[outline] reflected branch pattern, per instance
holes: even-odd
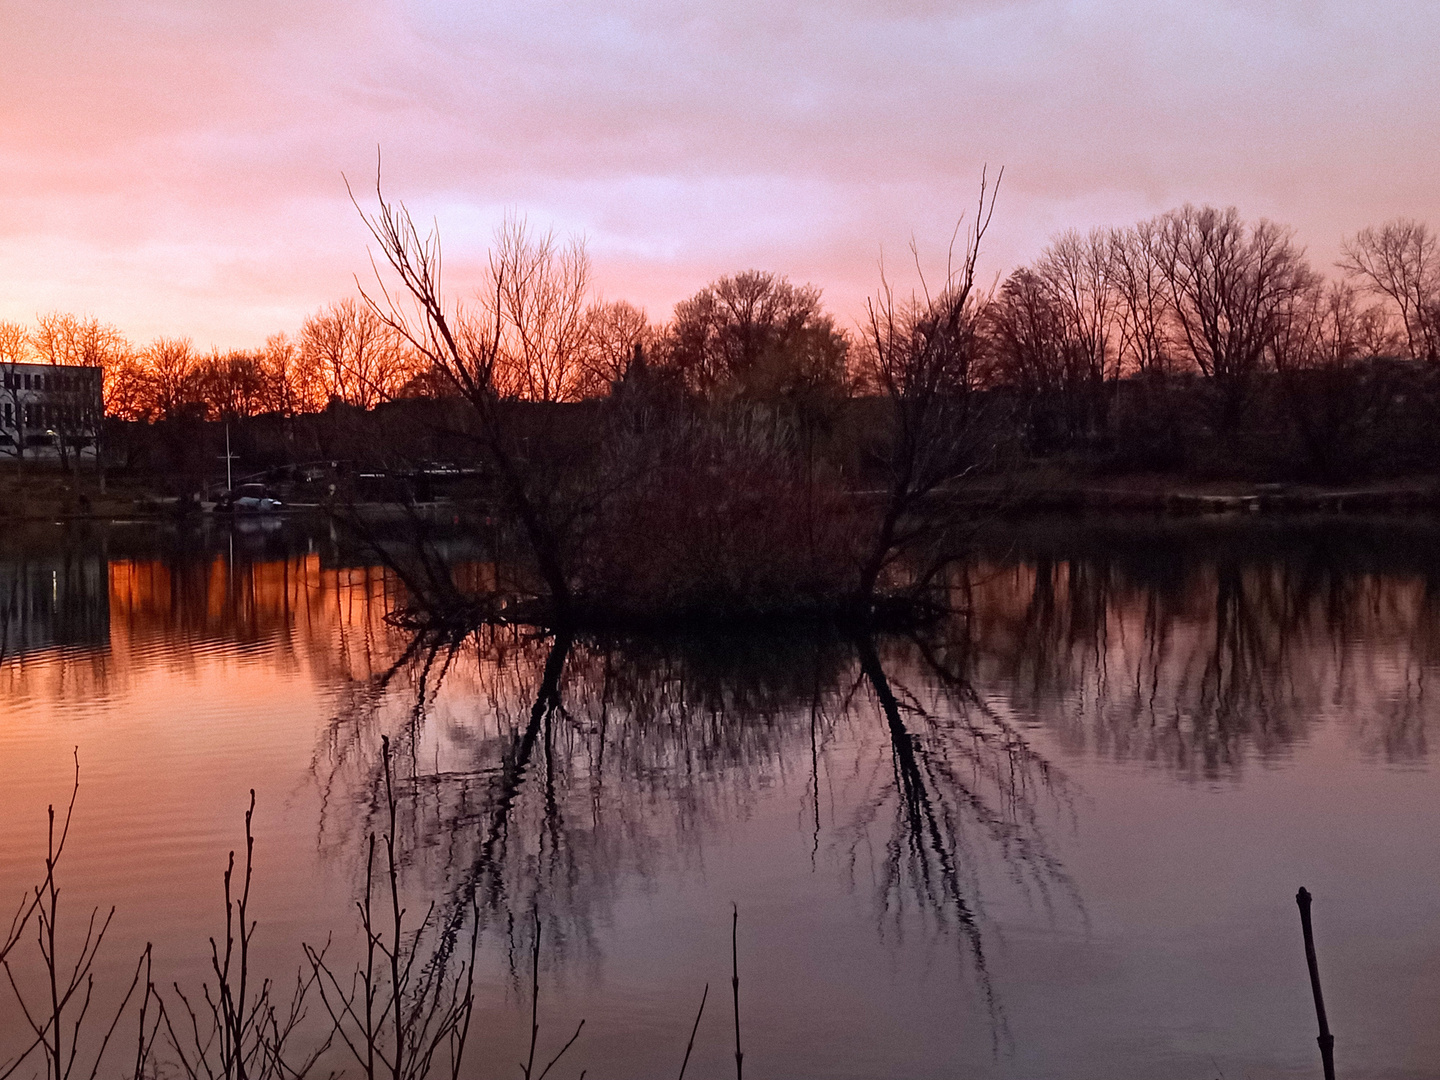
[[[435,643],[409,650],[409,694],[396,693],[388,711],[369,700],[362,713],[336,717],[358,745],[370,747],[387,736],[417,770],[402,782],[411,888],[438,904],[432,924],[436,965],[447,964],[472,912],[504,936],[512,959],[526,955],[529,911],[538,911],[547,929],[551,964],[598,960],[595,930],[626,881],[703,863],[708,837],[731,822],[745,820],[765,792],[800,779],[802,807],[815,817],[815,847],[846,862],[862,849],[878,851],[876,913],[881,929],[899,932],[917,915],[937,939],[954,936],[989,1007],[996,1041],[1008,1036],[986,953],[981,885],[996,865],[1050,907],[1056,894],[1084,917],[1078,894],[1043,838],[1039,798],[1067,799],[1063,777],[1006,722],[986,711],[956,673],[943,670],[925,645],[891,642],[846,639],[697,641],[666,644],[521,637],[508,630],[489,630],[444,646],[446,676],[436,685]],[[863,789],[846,792],[842,803],[869,807],[855,819],[823,822],[818,799],[822,772]],[[356,796],[363,822],[377,811],[374,759]],[[878,846],[861,843],[872,823],[892,817],[892,835]],[[887,673],[887,665],[907,671],[903,684]],[[319,782],[333,789],[334,774],[321,774]]]

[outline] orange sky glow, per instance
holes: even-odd
[[[910,237],[938,264],[956,218],[972,206],[981,165],[1007,168],[983,268],[992,275],[1033,257],[1058,228],[1126,224],[1188,200],[1228,204],[1293,225],[1318,266],[1329,268],[1345,235],[1402,214],[1440,224],[1440,4],[1254,0],[1243,3],[998,0],[636,0],[629,2],[325,0],[0,2],[0,319],[26,321],[55,308],[100,317],[140,342],[158,334],[193,336],[198,346],[251,347],[354,289],[354,274],[369,275],[365,233],[341,176],[367,191],[381,146],[387,191],[442,227],[452,287],[474,285],[494,227],[508,209],[587,240],[600,293],[644,305],[654,320],[715,276],[754,266],[818,284],[844,323],[855,319],[878,281],[877,260],[903,271]]]

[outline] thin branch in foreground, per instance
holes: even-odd
[[[389,736],[382,736],[382,776],[386,831],[379,836],[384,852],[383,879],[377,882],[377,835],[369,834],[363,895],[356,905],[366,943],[365,956],[346,984],[326,962],[323,951],[304,945],[315,985],[339,1038],[367,1080],[426,1080],[442,1071],[459,1080],[474,1008],[474,974],[480,926],[479,906],[472,901],[469,948],[452,973],[447,956],[423,954],[424,930],[432,926],[433,904],[412,930],[400,899],[400,854],[397,849],[398,799]],[[374,899],[377,893],[385,898],[378,911]]]
[[[677,1080],[683,1079],[694,1044],[695,1039],[708,995],[708,981],[702,993],[702,999],[694,1021]]]
[[[531,1038],[527,1062],[520,1064],[525,1080],[531,1080],[539,1031],[538,1010],[539,988],[539,966],[541,923],[537,906],[534,913],[535,935],[532,950],[532,1011]],[[534,1080],[543,1080],[579,1037],[586,1021],[582,1018],[572,1036],[539,1074]]]
[[[116,910],[112,907],[102,920],[99,907],[92,910],[74,962],[64,966],[58,957],[62,946],[59,872],[80,787],[78,751],[74,753],[74,773],[71,795],[57,833],[57,816],[53,804],[47,808],[48,828],[44,879],[20,908],[0,948],[0,962],[20,1012],[35,1037],[15,1059],[0,1063],[0,1080],[8,1080],[39,1050],[44,1058],[46,1080],[69,1080],[78,1063],[83,1076],[87,1071],[81,1062],[82,1050],[89,1042],[86,1025],[95,996],[94,964]],[[128,1010],[144,970],[146,991],[139,1018],[138,1069],[149,1058],[154,1039],[154,1028],[146,1035],[147,1008],[154,990],[149,978],[151,947],[147,944],[139,959],[134,974],[94,1052],[87,1080],[95,1080],[114,1036]],[[16,976],[14,952],[32,916],[35,920],[36,944],[48,998],[43,1007],[27,999]]]
[[[737,1080],[742,1080],[743,1053],[741,1049],[739,1001],[738,950],[738,904],[732,904],[732,988],[734,1012],[735,1050],[736,1076]]]

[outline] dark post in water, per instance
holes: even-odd
[[[1321,1053],[1325,1080],[1335,1080],[1333,1053],[1334,1039],[1329,1029],[1322,993],[1314,944],[1311,917],[1311,894],[1302,886],[1295,897],[1300,910],[1306,957],[1319,1027],[1318,1041]]]

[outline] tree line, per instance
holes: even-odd
[[[1346,241],[1338,275],[1328,276],[1312,267],[1290,229],[1265,220],[1246,222],[1236,209],[1187,205],[1129,227],[1058,234],[1035,261],[968,295],[962,318],[970,337],[965,389],[1006,389],[1040,404],[1031,420],[1038,443],[1074,441],[1104,425],[1110,401],[1105,388],[1123,379],[1193,376],[1211,387],[1212,422],[1222,430],[1238,424],[1261,375],[1342,369],[1379,356],[1440,363],[1440,257],[1435,232],[1424,222],[1401,219],[1363,230]],[[656,325],[634,304],[593,298],[590,263],[583,244],[538,233],[512,217],[501,226],[478,302],[492,313],[495,361],[490,377],[501,397],[547,402],[604,398],[624,381],[640,348],[647,373],[692,396],[764,400],[817,391],[845,396],[875,392],[874,324],[847,331],[822,307],[820,290],[772,273],[749,271],[721,278],[678,304],[669,322]],[[60,311],[39,316],[32,325],[0,322],[0,362],[101,366],[107,415],[151,422],[188,414],[211,418],[318,412],[335,400],[364,410],[396,397],[444,396],[457,390],[431,359],[364,299],[346,298],[308,316],[298,333],[276,333],[259,350],[201,350],[187,337],[164,337],[136,346],[112,325]]]

